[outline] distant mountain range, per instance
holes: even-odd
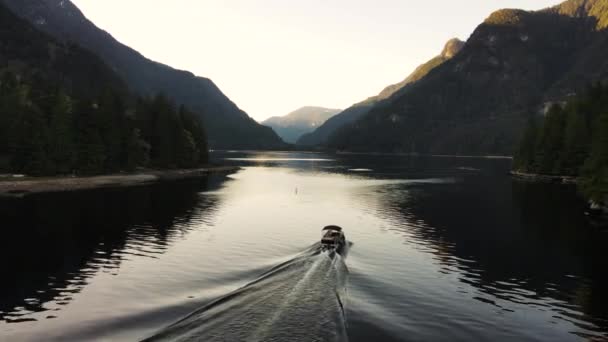
[[[346,125],[354,122],[369,112],[378,103],[388,98],[408,85],[419,80],[424,77],[432,70],[457,54],[465,44],[455,37],[447,42],[441,54],[416,68],[415,71],[402,81],[396,84],[388,86],[377,95],[369,98],[350,107],[332,118],[313,132],[303,136],[296,142],[300,145],[310,146],[317,145],[322,145],[326,143],[328,138],[332,134],[338,129]]]
[[[0,0],[16,14],[61,41],[71,41],[95,53],[121,77],[125,80],[131,90],[147,97],[163,92],[178,104],[184,104],[196,112],[204,119],[211,148],[226,148],[269,149],[282,147],[284,144],[272,129],[261,125],[251,118],[224,95],[210,79],[198,77],[187,71],[176,70],[168,66],[149,60],[136,51],[120,43],[109,34],[97,27],[83,15],[81,11],[69,0]]]
[[[358,151],[411,152],[446,154],[512,154],[527,121],[535,115],[540,115],[550,102],[563,101],[592,83],[608,80],[608,0],[570,0],[551,8],[534,12],[512,9],[499,10],[493,13],[479,26],[457,54],[436,66],[419,79],[406,85],[386,98],[364,102],[346,111],[360,110],[360,113],[346,115],[341,113],[311,134],[322,136],[310,142],[310,136],[302,137],[300,143],[323,143],[323,136],[328,137],[325,145],[331,149]],[[336,120],[343,120],[327,132],[323,131]]]
[[[273,128],[283,140],[289,143],[295,143],[303,135],[311,132],[342,110],[336,109],[330,109],[321,107],[305,106],[284,116],[278,116],[272,117],[262,122],[262,124]]]
[[[448,42],[441,54],[422,65],[403,81],[388,87],[377,95],[354,105],[332,117],[313,131],[298,138],[304,126],[311,127],[311,121],[285,123],[275,119],[267,121],[288,140],[307,146],[320,146],[336,150],[462,154],[511,154],[529,118],[542,114],[548,104],[564,101],[591,83],[608,80],[608,0],[568,0],[554,7],[534,12],[513,9],[497,10],[478,26],[466,43],[453,39]],[[106,77],[122,79],[131,92],[148,97],[162,92],[178,104],[185,104],[204,120],[211,148],[252,149],[272,149],[286,147],[280,137],[270,128],[257,123],[225,96],[210,80],[154,62],[121,43],[86,19],[70,0],[0,0],[13,12],[66,46],[73,44],[84,47],[73,51],[92,51],[112,72]],[[84,74],[66,76],[86,86],[92,86]],[[66,86],[75,88],[76,83]]]

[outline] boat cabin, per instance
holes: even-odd
[[[323,234],[321,241],[322,245],[333,245],[335,246],[343,244],[345,241],[344,234],[341,227],[335,226],[327,226],[322,230]]]

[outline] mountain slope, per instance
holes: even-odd
[[[571,0],[550,9],[534,12],[508,9],[495,12],[476,29],[460,53],[411,86],[404,92],[396,94],[356,122],[338,131],[331,137],[329,145],[334,148],[352,150],[435,153],[448,154],[511,154],[528,118],[541,110],[547,101],[560,100],[577,91],[587,83],[608,78],[608,55],[606,31],[602,29],[608,0]]]
[[[336,109],[331,109],[320,107],[307,106],[280,117],[272,117],[262,122],[262,124],[273,128],[283,140],[289,143],[295,143],[302,135],[313,131],[342,110]]]
[[[74,96],[86,99],[92,99],[101,93],[104,88],[111,88],[119,92],[126,92],[127,87],[121,79],[98,58],[93,54],[73,44],[63,44],[50,38],[45,34],[37,30],[25,21],[17,17],[0,2],[0,166],[0,173],[9,170],[11,155],[15,149],[11,140],[16,133],[15,130],[17,118],[21,115],[20,110],[16,109],[15,102],[23,102],[30,97],[41,99],[48,97],[47,89],[51,90],[57,87],[61,87]],[[23,83],[27,82],[35,85],[35,89],[25,86],[18,88],[15,79]]]
[[[205,132],[200,120],[183,107],[178,110],[162,96],[155,97],[154,101],[139,100],[130,94],[124,81],[97,56],[77,45],[56,40],[15,15],[0,2],[0,172],[21,173],[30,175],[85,174],[111,173],[149,166],[160,168],[192,168],[206,162],[208,149]]]
[[[569,0],[546,10],[546,12],[551,12],[571,17],[586,18],[596,23],[596,28],[600,30],[608,28],[608,2],[601,0]]]
[[[0,0],[6,4],[12,11],[58,39],[65,41],[73,41],[97,54],[122,77],[133,91],[145,96],[151,96],[163,92],[179,104],[184,104],[198,113],[204,118],[212,148],[274,148],[282,145],[280,139],[271,129],[258,124],[226,97],[210,79],[197,77],[191,73],[174,69],[147,59],[136,51],[124,45],[86,19],[79,9],[68,0]]]
[[[350,107],[332,118],[313,132],[305,135],[297,141],[298,144],[308,146],[324,144],[330,135],[340,128],[355,121],[370,111],[378,103],[388,98],[408,85],[421,79],[438,66],[455,56],[463,47],[465,43],[455,38],[447,42],[441,54],[416,68],[414,72],[401,82],[387,87],[380,92],[377,96],[371,97]]]
[[[97,95],[105,88],[111,88],[126,92],[127,87],[123,80],[104,64],[102,60],[92,53],[76,45],[56,41],[33,27],[25,21],[17,17],[0,3],[0,75],[8,72],[19,75],[23,78],[35,78],[41,83],[55,83],[62,86],[68,91],[83,97],[91,97]]]

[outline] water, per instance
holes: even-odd
[[[506,176],[510,160],[486,159],[329,155],[320,153],[214,153],[215,159],[244,167],[236,173],[197,181],[69,194],[51,194],[0,202],[2,281],[0,285],[0,341],[152,340],[347,341],[573,341],[608,339],[608,301],[605,282],[607,233],[591,225],[584,214],[584,205],[572,187],[517,182]],[[344,226],[350,246],[344,256],[319,251],[320,228],[330,223]]]

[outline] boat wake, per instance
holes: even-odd
[[[344,301],[345,287],[348,270],[342,256],[334,251],[323,251],[318,243],[299,256],[272,269],[248,285],[210,303],[144,341],[347,341]]]

